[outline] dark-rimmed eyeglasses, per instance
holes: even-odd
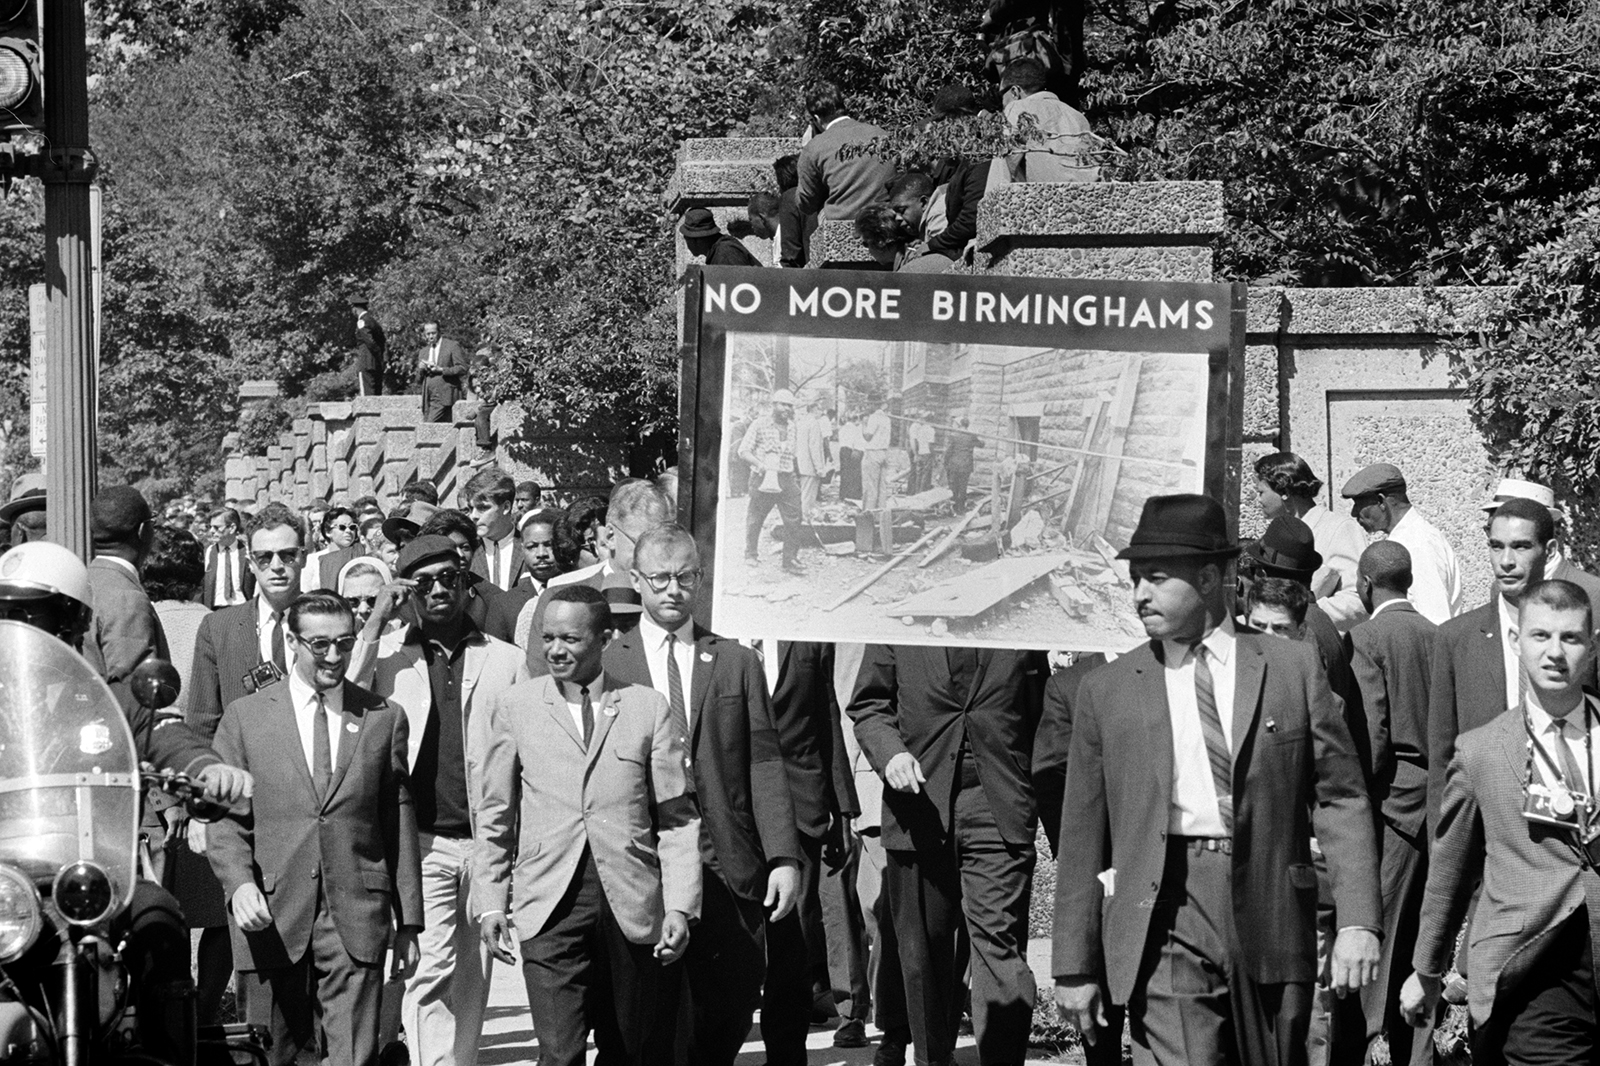
[[[459,569],[448,569],[432,575],[422,574],[413,577],[415,593],[420,596],[428,596],[435,584],[447,591],[454,591],[465,584],[465,572]]]
[[[675,581],[680,589],[686,592],[695,591],[702,574],[700,568],[675,572],[666,572],[646,573],[635,571],[646,583],[652,591],[659,594],[667,591],[671,584]]]
[[[324,637],[303,637],[296,635],[295,639],[317,656],[326,656],[331,649],[336,649],[342,655],[349,654],[353,649],[357,638],[353,635],[336,638]]]
[[[303,556],[302,549],[298,547],[281,549],[276,551],[253,551],[249,553],[250,559],[257,568],[264,570],[271,566],[275,557],[286,566],[292,566],[300,563]]]

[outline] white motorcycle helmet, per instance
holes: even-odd
[[[86,565],[75,555],[60,545],[45,541],[34,541],[14,547],[0,557],[0,618],[18,620],[44,630],[75,647],[79,645],[91,618],[89,583]]]

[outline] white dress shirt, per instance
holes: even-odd
[[[233,546],[225,549],[213,547],[213,557],[217,567],[217,575],[214,583],[213,600],[209,606],[220,607],[242,604],[245,600],[242,586],[244,570],[242,544],[236,540]],[[232,588],[231,597],[224,594],[224,588]]]
[[[772,640],[764,641],[758,638],[740,641],[755,652],[762,663],[769,697],[774,696],[778,684],[780,668],[780,651],[778,641]]]
[[[863,431],[863,451],[885,451],[890,447],[891,431],[891,422],[887,413],[880,411],[868,416]]]
[[[313,732],[318,691],[304,682],[291,670],[288,681],[289,691],[303,753],[308,768],[315,777]],[[326,706],[331,767],[337,767],[340,736],[342,730],[343,684],[320,694]]]
[[[1586,794],[1590,793],[1589,768],[1583,740],[1583,722],[1587,711],[1591,746],[1600,747],[1600,702],[1591,696],[1585,696],[1585,701],[1570,712],[1567,717],[1566,739],[1583,780],[1581,787]],[[1530,724],[1536,741],[1557,768],[1562,765],[1553,718],[1540,706],[1534,693],[1530,691],[1527,706]],[[1533,761],[1541,777],[1548,786],[1555,787],[1557,779],[1543,759],[1535,757]]]
[[[557,682],[558,686],[572,718],[577,735],[582,738],[584,734],[581,689],[569,683]],[[597,716],[601,713],[604,675],[597,676],[586,688],[589,694],[593,714]]]
[[[1194,653],[1185,642],[1163,641],[1165,656],[1164,674],[1173,739],[1173,781],[1168,832],[1185,836],[1222,837],[1231,835],[1223,823],[1202,726],[1195,687]],[[1232,752],[1232,719],[1236,684],[1237,642],[1232,620],[1226,620],[1204,638],[1216,705],[1224,738]]]
[[[502,590],[509,590],[511,586],[508,580],[512,561],[512,548],[518,534],[514,528],[498,541],[483,540],[483,546],[491,582]]]
[[[1495,596],[1498,614],[1500,643],[1505,675],[1505,707],[1517,707],[1521,698],[1520,670],[1521,666],[1515,634],[1517,619],[1503,596]]]
[[[1356,520],[1347,514],[1337,514],[1315,503],[1303,516],[1303,520],[1313,533],[1314,546],[1325,562],[1313,579],[1313,587],[1318,588],[1325,582],[1329,573],[1336,573],[1339,578],[1339,589],[1318,599],[1317,603],[1334,623],[1339,632],[1344,633],[1367,617],[1357,590],[1357,566],[1359,558],[1368,543],[1368,536]]]
[[[638,629],[644,649],[654,688],[672,703],[667,683],[667,640],[669,632],[659,626],[646,611],[641,617]],[[672,634],[678,638],[675,650],[679,671],[686,719],[691,727],[693,710],[690,700],[692,689],[692,673],[695,663],[695,645],[692,619],[688,619]]]
[[[1418,612],[1436,624],[1442,624],[1462,612],[1462,590],[1459,566],[1453,549],[1441,532],[1412,507],[1387,535],[1389,539],[1406,547],[1411,555],[1413,582],[1408,596]]]
[[[273,662],[272,636],[274,624],[274,610],[264,596],[258,594],[256,598],[257,608],[257,627],[258,649],[262,662]],[[282,635],[284,650],[283,661],[292,674],[294,657],[293,650],[289,642],[290,633],[285,610],[283,620]]]

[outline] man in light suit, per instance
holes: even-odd
[[[1402,991],[1401,1010],[1417,1024],[1432,1022],[1458,930],[1480,881],[1483,887],[1470,923],[1467,976],[1473,1063],[1594,1063],[1600,1055],[1594,964],[1600,949],[1600,877],[1592,861],[1598,846],[1584,843],[1596,824],[1594,747],[1600,734],[1600,703],[1583,692],[1582,680],[1595,653],[1594,616],[1586,593],[1572,582],[1548,581],[1534,586],[1518,599],[1517,658],[1528,679],[1526,697],[1491,721],[1460,736],[1448,774],[1413,960],[1415,971]]]
[[[1373,820],[1360,763],[1341,711],[1309,646],[1234,631],[1229,563],[1238,555],[1221,504],[1200,495],[1149,498],[1128,548],[1135,605],[1151,641],[1087,677],[1077,692],[1061,826],[1057,885],[1053,961],[1057,1001],[1066,1019],[1091,1039],[1107,1038],[1102,999],[1127,1007],[1136,1064],[1303,1063],[1317,960],[1317,878],[1309,845],[1314,833],[1326,858],[1339,926],[1329,961],[1331,987],[1349,994],[1373,979],[1382,921]]]
[[[846,114],[843,95],[837,86],[824,81],[807,92],[806,105],[816,135],[801,149],[798,161],[798,205],[801,213],[836,220],[853,220],[867,205],[885,197],[885,186],[895,178],[894,167],[884,158],[889,134],[882,128],[855,120]],[[853,151],[843,151],[848,145]]]
[[[1458,735],[1491,722],[1520,699],[1520,683],[1515,636],[1515,613],[1523,593],[1545,578],[1549,554],[1556,546],[1553,516],[1547,507],[1526,498],[1512,498],[1498,507],[1485,526],[1489,560],[1494,579],[1491,601],[1439,626],[1430,687],[1429,724],[1429,810],[1436,814],[1442,805],[1445,779]],[[1584,683],[1595,685],[1595,662],[1586,662]]]
[[[137,490],[127,485],[105,489],[96,496],[90,510],[95,557],[89,564],[89,592],[93,618],[83,643],[83,656],[112,685],[124,679],[149,656],[168,657],[165,635],[139,577],[139,568],[155,533],[148,504]]]
[[[354,642],[354,618],[346,602],[330,592],[299,596],[287,613],[295,652],[290,677],[229,705],[214,740],[219,756],[253,774],[257,785],[250,812],[217,822],[208,836],[208,856],[230,904],[236,962],[244,977],[247,1020],[272,1032],[271,1066],[289,1066],[316,1038],[328,1062],[366,1066],[376,1063],[383,961],[392,928],[397,972],[414,968],[422,919],[422,891],[415,816],[408,785],[406,718],[400,709],[343,678]]]
[[[694,1010],[689,1060],[697,1066],[731,1066],[748,1034],[765,978],[765,922],[781,922],[797,903],[800,856],[795,815],[761,663],[750,649],[695,625],[690,602],[701,576],[697,546],[686,530],[669,523],[642,532],[633,550],[633,577],[645,610],[638,627],[618,637],[605,650],[606,673],[622,682],[650,686],[666,697],[675,720],[689,740],[694,787],[702,813],[701,854],[704,863],[702,917],[684,964]]]
[[[833,469],[834,463],[828,451],[828,441],[831,436],[831,427],[822,409],[822,397],[813,395],[808,401],[806,413],[798,419],[795,459],[800,489],[800,521],[804,525],[809,523],[811,514],[817,503],[822,482]]]
[[[648,1066],[672,1061],[679,983],[676,964],[690,943],[690,922],[701,914],[700,826],[687,769],[685,738],[665,699],[647,687],[624,683],[602,671],[603,650],[610,637],[609,611],[601,593],[584,585],[558,588],[546,612],[541,638],[552,673],[507,690],[491,707],[472,895],[484,943],[505,963],[517,961],[518,945],[543,1066],[582,1066],[591,1029],[602,1061]]]
[[[849,709],[857,739],[883,781],[882,839],[887,855],[885,883],[904,979],[910,1034],[920,1063],[947,1064],[953,1059],[961,1010],[962,932],[972,950],[972,1017],[981,1059],[988,1064],[1023,1061],[1037,989],[1026,959],[1026,924],[1038,819],[1029,769],[1047,667],[1044,654],[991,649],[868,645]],[[898,1045],[897,1062],[906,1045],[886,1034],[879,1056]]]
[[[1429,1066],[1435,1057],[1431,1023],[1417,1034],[1401,1023],[1397,1009],[1399,988],[1407,972],[1427,870],[1427,718],[1432,660],[1438,627],[1421,615],[1407,599],[1411,578],[1409,550],[1387,539],[1368,546],[1359,558],[1355,589],[1367,618],[1349,630],[1354,652],[1351,666],[1361,690],[1371,748],[1372,800],[1381,819],[1379,880],[1383,906],[1384,936],[1378,977],[1361,991],[1368,1049],[1386,1031],[1392,1062]]]
[[[459,342],[453,338],[441,336],[437,322],[428,322],[423,325],[424,346],[418,350],[414,376],[422,387],[422,422],[450,422],[453,418],[453,405],[465,394],[470,366]]]
[[[222,508],[209,515],[208,526],[212,541],[206,552],[201,604],[214,609],[246,603],[254,594],[254,577],[245,558],[241,521],[237,511],[231,508]]]
[[[492,964],[480,942],[470,908],[472,848],[482,790],[480,777],[488,741],[488,707],[514,684],[528,677],[520,650],[481,632],[466,614],[467,585],[455,546],[447,537],[432,535],[413,538],[401,552],[397,563],[399,583],[409,587],[415,621],[385,634],[377,644],[375,661],[354,665],[350,679],[401,708],[407,718],[412,791],[418,828],[425,906],[417,969],[407,982],[402,1014],[411,1061],[416,1066],[474,1066],[489,992]],[[361,651],[373,646],[357,642]]]

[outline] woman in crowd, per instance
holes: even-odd
[[[356,513],[347,507],[337,506],[327,511],[322,520],[320,528],[326,547],[307,556],[302,570],[301,583],[302,591],[309,592],[321,586],[321,558],[331,552],[346,549],[355,544],[359,534],[359,525]]]
[[[1356,590],[1357,561],[1367,545],[1368,537],[1352,516],[1333,513],[1315,500],[1324,485],[1300,456],[1285,452],[1264,456],[1255,463],[1257,500],[1267,522],[1285,513],[1301,519],[1311,529],[1316,550],[1323,557],[1324,565],[1313,578],[1312,588],[1320,606],[1343,633],[1366,617]]]
[[[172,663],[179,673],[183,685],[173,710],[182,714],[187,710],[195,644],[200,623],[211,611],[199,602],[205,570],[200,544],[190,532],[176,526],[157,526],[152,544],[141,569],[141,579],[166,636]]]
[[[389,565],[378,557],[363,557],[351,561],[342,568],[337,578],[337,591],[350,605],[355,615],[358,632],[367,625],[376,604],[385,587],[393,582],[393,574]]]

